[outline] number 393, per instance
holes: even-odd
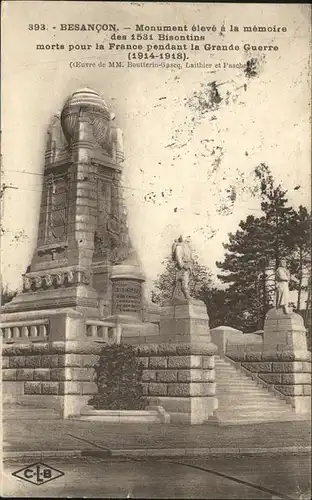
[[[28,30],[32,31],[34,30],[36,31],[41,30],[45,30],[47,29],[45,24],[29,24],[28,26]]]

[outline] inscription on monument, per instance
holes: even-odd
[[[113,283],[113,304],[114,314],[121,313],[140,313],[142,308],[141,299],[141,284],[133,280],[121,280]]]

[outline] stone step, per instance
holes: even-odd
[[[267,390],[261,386],[252,386],[244,385],[242,384],[233,386],[232,389],[229,386],[229,384],[222,384],[216,381],[216,387],[220,390],[227,392],[225,391],[238,392],[238,390],[241,394],[245,389],[248,392],[261,392],[265,394]]]
[[[219,407],[217,413],[217,417],[220,425],[234,425],[276,421],[292,421],[298,419],[296,414],[290,405],[284,400],[268,390],[266,387],[258,383],[238,368],[220,358],[216,360],[215,372],[216,392],[219,402]]]
[[[268,406],[264,408],[251,408],[247,407],[241,408],[232,408],[219,406],[218,411],[221,414],[227,414],[231,415],[240,416],[252,414],[263,415],[272,415],[276,414],[283,415],[292,414],[294,413],[291,407],[283,408],[275,408],[277,407],[269,408]]]
[[[271,419],[266,417],[262,418],[256,417],[258,418],[251,418],[241,419],[239,418],[235,419],[223,417],[218,421],[218,425],[221,426],[231,426],[248,425],[252,425],[261,423],[274,422],[278,421],[279,422],[291,422],[297,420],[296,415],[294,414],[295,416],[290,416],[287,418],[280,418],[276,419],[276,418]],[[210,422],[208,421],[208,426]]]
[[[236,385],[237,386],[256,387],[259,385],[255,382],[246,380],[234,379],[231,376],[230,380],[221,379],[217,377],[215,378],[215,382],[219,384],[220,385],[228,385],[230,381],[232,387]]]
[[[264,404],[262,401],[247,401],[243,399],[240,401],[235,400],[237,401],[236,402],[227,400],[223,400],[219,397],[219,406],[221,407],[222,404],[229,403],[231,404],[230,409],[237,408],[258,408],[265,409],[266,407],[271,408],[289,408],[286,402],[278,401],[279,400],[274,401],[270,401],[269,405],[265,400]]]
[[[230,398],[218,397],[219,406],[225,406],[231,408],[234,406],[240,406],[238,407],[244,406],[244,407],[256,405],[263,408],[265,405],[269,406],[273,405],[277,405],[279,407],[285,407],[287,408],[291,406],[286,403],[286,401],[278,400],[279,399],[268,400],[256,398],[252,399],[247,399],[243,398],[240,400],[237,398]]]
[[[245,376],[244,374],[240,375],[236,374],[220,374],[216,372],[215,377],[216,380],[225,381],[233,380],[233,382],[236,381],[244,381],[248,383],[255,383],[255,381],[250,377]]]
[[[222,363],[223,362],[215,362],[215,367],[218,369],[225,370],[232,369],[230,370],[235,370],[237,369],[234,365]]]
[[[226,377],[230,376],[237,377],[243,377],[248,379],[249,377],[242,372],[243,373],[237,373],[237,371],[235,370],[232,371],[228,370],[220,370],[216,369],[215,372],[216,376],[222,376]]]
[[[245,419],[253,417],[256,418],[264,418],[264,417],[273,419],[281,416],[285,417],[292,416],[294,412],[286,410],[280,410],[282,411],[274,410],[269,410],[265,412],[257,410],[246,410],[248,409],[232,411],[224,410],[220,407],[219,414],[220,416],[224,415],[234,419],[235,418]]]
[[[223,389],[217,386],[216,387],[216,392],[218,395],[218,397],[222,397],[223,395],[228,398],[231,395],[237,398],[242,398],[246,395],[249,398],[259,399],[262,397],[266,399],[268,395],[264,392],[261,391],[261,389],[258,393],[257,390],[253,389],[252,390],[246,389],[242,390],[240,389],[236,389],[231,391],[230,389]],[[272,395],[271,400],[275,400],[275,399],[279,400],[284,398],[280,398],[277,396],[273,396]]]
[[[224,369],[231,369],[236,370],[236,367],[233,365],[229,363],[227,363],[220,361],[215,361],[215,365],[217,368]]]
[[[291,406],[278,406],[272,405],[274,406],[269,405],[263,406],[241,405],[233,406],[235,405],[231,406],[223,407],[223,409],[225,409],[229,412],[241,412],[241,414],[243,414],[247,412],[258,412],[262,413],[273,412],[286,412],[291,411],[292,413]],[[222,409],[222,405],[219,405],[219,408]]]
[[[261,400],[259,399],[247,400],[243,398],[239,401],[238,398],[226,398],[218,397],[219,406],[226,406],[230,408],[237,407],[251,407],[256,406],[262,408],[266,406],[271,407],[275,406],[279,408],[291,408],[291,405],[285,401],[276,399],[270,400]]]
[[[226,393],[230,391],[232,393],[238,393],[243,394],[244,390],[249,393],[251,393],[256,392],[254,393],[270,394],[270,391],[269,391],[265,388],[259,385],[260,386],[248,386],[240,385],[232,386],[232,388],[229,384],[227,385],[216,382],[216,387],[223,392]]]

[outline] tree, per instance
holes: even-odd
[[[292,277],[291,288],[298,291],[296,309],[300,312],[301,306],[302,291],[310,291],[308,286],[309,278],[311,282],[311,248],[310,244],[311,240],[311,215],[305,207],[299,206],[298,211],[293,210],[290,222],[289,240],[288,245],[291,250],[289,262],[289,267]]]
[[[229,298],[227,289],[219,289],[215,287],[210,288],[205,288],[201,290],[200,299],[206,304],[207,310],[209,317],[209,322],[210,328],[214,328],[218,326],[231,324],[231,311]]]
[[[167,300],[171,299],[175,283],[176,269],[175,264],[171,256],[165,259],[163,263],[165,267],[165,269],[154,282],[154,288],[152,291],[152,302],[160,304]],[[211,273],[205,266],[200,264],[197,256],[193,256],[193,262],[192,273],[190,279],[190,292],[192,297],[200,299],[203,293],[203,291],[210,288],[212,283],[211,278]]]
[[[237,328],[251,331],[260,328],[264,318],[264,315],[268,309],[270,304],[270,296],[267,289],[267,284],[265,271],[266,269],[267,260],[264,256],[269,253],[268,258],[273,255],[274,249],[270,248],[264,234],[264,217],[256,218],[253,216],[248,216],[245,221],[240,222],[238,232],[229,234],[229,243],[223,244],[226,251],[225,257],[223,262],[217,262],[217,266],[224,272],[218,276],[221,281],[229,285],[227,291],[227,299],[229,303],[229,309],[227,317],[228,324]]]
[[[1,306],[2,306],[9,302],[17,295],[17,291],[10,291],[7,286],[3,287],[2,285],[1,290]]]
[[[290,284],[291,288],[303,290],[303,270],[306,266],[307,246],[308,213],[302,206],[298,211],[287,205],[286,191],[279,185],[275,185],[273,177],[268,168],[265,164],[261,164],[255,170],[256,179],[258,180],[261,199],[261,208],[264,214],[260,217],[249,216],[239,224],[239,229],[234,233],[229,233],[229,242],[223,245],[226,251],[224,261],[216,263],[223,273],[217,276],[224,283],[228,284],[227,295],[230,306],[230,312],[228,316],[231,325],[249,332],[263,327],[264,317],[271,304],[271,296],[268,277],[266,270],[269,262],[273,261],[275,269],[279,264],[281,259],[286,257],[294,275],[294,279]]]

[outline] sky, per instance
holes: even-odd
[[[306,5],[265,5],[138,3],[88,2],[88,10],[83,2],[58,2],[56,10],[54,2],[17,2],[3,2],[2,9],[3,42],[2,47],[2,182],[15,188],[5,189],[1,205],[2,218],[1,269],[3,282],[13,289],[20,286],[21,276],[29,263],[36,245],[44,155],[46,129],[52,116],[61,109],[66,98],[79,88],[88,86],[100,92],[124,133],[125,161],[123,165],[123,183],[131,237],[140,257],[147,279],[147,288],[163,269],[163,260],[169,254],[173,239],[182,234],[191,238],[192,246],[200,261],[217,274],[216,261],[224,259],[223,243],[227,242],[229,232],[235,232],[240,221],[250,214],[259,215],[260,202],[255,190],[254,168],[262,162],[268,165],[277,181],[288,191],[289,204],[310,206],[310,162],[311,154],[310,131],[310,7]],[[287,33],[231,33],[207,35],[207,42],[228,43],[278,44],[280,50],[267,53],[262,51],[214,52],[201,50],[191,55],[192,62],[212,63],[212,69],[202,68],[69,68],[70,61],[93,62],[127,59],[121,52],[52,50],[36,51],[36,43],[95,43],[105,40],[106,34],[59,31],[59,23],[99,23],[133,26],[139,22],[148,25],[223,25],[247,25],[287,26]],[[243,68],[223,68],[224,64],[243,64],[252,57],[256,60],[256,76],[247,77]],[[220,99],[219,104],[208,107],[212,81],[216,83]],[[48,24],[49,29],[40,33],[27,30],[28,25],[35,22]],[[219,61],[222,68],[214,69]]]

